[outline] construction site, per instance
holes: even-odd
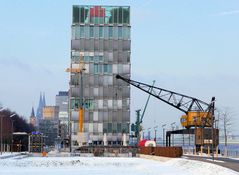
[[[236,106],[237,100],[234,87],[238,77],[234,63],[230,57],[236,56],[231,53],[234,45],[222,51],[230,41],[225,40],[224,35],[231,33],[231,40],[237,36],[235,31],[227,29],[230,20],[222,22],[227,17],[239,13],[235,11],[215,12],[216,7],[205,9],[207,3],[183,2],[174,4],[163,2],[130,2],[124,1],[126,5],[121,5],[117,2],[97,5],[76,5],[71,2],[64,2],[53,3],[49,1],[49,8],[38,4],[41,10],[33,8],[34,2],[26,12],[33,10],[39,13],[39,19],[32,19],[31,25],[36,27],[26,32],[43,46],[47,45],[48,55],[40,54],[43,49],[30,54],[32,48],[28,46],[29,54],[22,55],[20,60],[24,58],[33,57],[36,62],[31,66],[13,59],[14,64],[7,61],[0,65],[0,70],[12,64],[14,70],[20,71],[19,76],[23,76],[24,80],[18,81],[14,80],[15,84],[6,86],[18,91],[19,97],[12,99],[13,89],[5,98],[4,104],[0,103],[0,133],[1,148],[0,163],[0,174],[8,175],[43,174],[106,174],[113,171],[115,175],[130,174],[173,174],[186,175],[199,174],[238,175],[239,154],[237,136],[231,127],[235,121],[231,119],[232,113],[223,105]],[[32,105],[29,123],[23,116],[11,109],[10,101],[18,104],[16,110],[25,109],[21,105]],[[40,92],[39,104],[35,116],[34,103],[24,100],[35,95],[35,91]],[[52,99],[46,102],[45,93],[51,98],[54,91],[55,104],[52,104]],[[224,5],[218,5],[216,10],[223,9]],[[19,6],[13,8],[11,16]],[[15,52],[20,54],[23,47]],[[64,40],[60,37],[69,34]],[[49,19],[48,25],[52,27],[48,29],[46,24]],[[42,27],[46,27],[45,31],[40,31]],[[230,136],[234,142],[228,142]],[[28,14],[23,19],[33,16]],[[36,24],[43,19],[44,23]],[[21,42],[29,37],[24,36]],[[31,22],[23,20],[23,24]],[[29,32],[37,30],[37,34]],[[26,83],[29,89],[25,91]],[[15,87],[16,81],[19,86]],[[49,37],[54,34],[54,38]],[[43,38],[44,42],[39,41]]]

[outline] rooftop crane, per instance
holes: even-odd
[[[211,127],[213,122],[212,121],[212,117],[214,109],[215,96],[214,98],[213,96],[210,104],[209,104],[203,101],[193,97],[185,95],[175,92],[161,88],[150,85],[136,81],[129,79],[126,78],[119,75],[116,75],[116,79],[120,79],[126,82],[147,93],[162,101],[179,110],[185,113],[186,114],[181,117],[181,125],[184,127],[188,129],[191,127]]]

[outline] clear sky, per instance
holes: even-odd
[[[217,98],[216,105],[220,109],[229,108],[234,118],[233,132],[239,134],[238,124],[239,107],[238,103],[239,99],[239,22],[239,0],[233,0],[158,0],[106,0],[98,1],[90,0],[86,1],[56,0],[41,0],[37,1],[27,0],[1,0],[0,5],[0,100],[1,104],[28,118],[30,114],[32,105],[37,109],[40,91],[45,92],[47,105],[55,105],[55,95],[61,90],[68,90],[69,76],[64,71],[70,63],[70,45],[71,35],[72,5],[131,5],[131,23],[132,27],[131,34],[132,42],[131,46],[132,50],[131,58],[132,66],[132,79],[151,84],[152,80],[156,80],[156,86],[162,87],[171,90],[196,97],[208,103],[213,95]],[[145,117],[144,128],[165,124],[176,122],[178,126],[181,112],[155,99],[151,98]],[[143,108],[148,95],[132,87],[131,114],[131,119],[135,120],[135,109]]]

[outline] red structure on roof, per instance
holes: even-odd
[[[105,17],[105,9],[100,6],[95,6],[91,8],[90,9],[90,17]]]

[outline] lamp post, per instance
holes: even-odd
[[[150,140],[151,139],[150,136],[150,129],[152,128],[148,128],[148,139]]]
[[[172,132],[173,130],[174,132],[174,125],[177,123],[175,122],[171,123]],[[172,146],[174,146],[174,133],[172,136]]]
[[[15,120],[12,119],[12,117],[16,115],[15,113],[10,116],[11,122],[11,128],[12,126],[11,130],[12,128],[12,132],[11,145],[11,154],[13,151],[13,137],[14,129],[13,125]]]
[[[158,128],[158,125],[154,127],[155,135],[155,141],[157,145],[156,133],[157,132],[156,128]]]
[[[163,132],[163,146],[165,146],[165,141],[164,143],[165,139],[165,128],[166,124],[164,124],[163,126],[162,124]]]
[[[144,133],[145,129],[142,129],[142,138],[145,139]]]

